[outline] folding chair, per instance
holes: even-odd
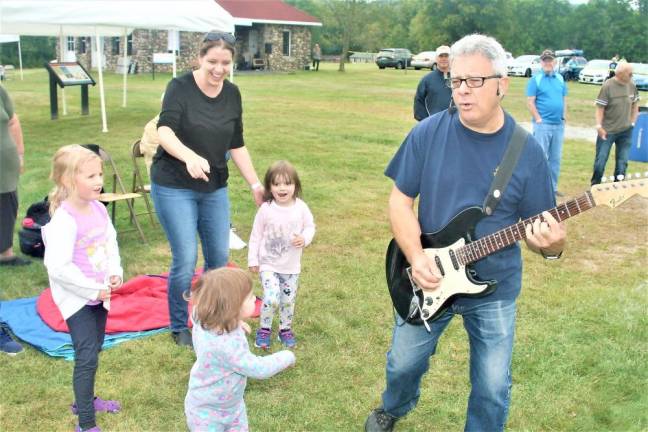
[[[130,193],[126,191],[124,184],[118,172],[115,162],[109,154],[103,148],[99,147],[98,149],[100,157],[104,163],[104,166],[109,166],[112,172],[112,192],[102,193],[99,198],[100,201],[111,204],[111,218],[114,226],[117,228],[115,218],[117,202],[122,201],[126,202],[130,215],[131,221],[135,226],[142,240],[146,242],[145,236],[137,218],[134,208],[133,202],[135,198],[140,198],[143,196],[139,193]]]
[[[148,214],[152,225],[155,225],[155,221],[152,215],[155,213],[151,206],[148,196],[150,194],[151,188],[150,183],[145,183],[145,179],[142,173],[138,159],[142,160],[144,156],[140,147],[140,140],[138,139],[132,144],[131,151],[131,157],[133,166],[132,179],[132,192],[141,194],[144,199],[147,210],[146,214]],[[138,215],[144,214],[143,212]],[[134,203],[134,200],[130,201]]]

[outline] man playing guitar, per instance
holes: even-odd
[[[440,231],[457,215],[467,208],[481,206],[504,154],[516,123],[501,107],[501,101],[508,89],[506,57],[502,46],[493,38],[477,34],[464,37],[451,47],[451,85],[455,106],[423,120],[413,128],[384,172],[395,182],[389,200],[389,215],[394,238],[411,266],[411,278],[418,287],[429,292],[438,289],[444,278],[434,258],[424,252],[420,234]],[[438,340],[454,315],[461,315],[470,341],[470,389],[465,430],[499,431],[503,429],[507,418],[511,384],[510,372],[515,323],[516,299],[520,292],[522,264],[518,242],[476,262],[474,268],[480,280],[497,280],[497,289],[481,297],[457,296],[439,316],[420,326],[397,314],[390,351],[387,356],[386,387],[382,396],[382,406],[372,411],[365,424],[366,431],[392,431],[396,421],[414,408],[420,395],[420,380],[427,370]],[[529,134],[510,179],[493,214],[482,217],[474,227],[475,240],[542,212],[542,220],[538,217],[525,226],[526,243],[531,250],[548,258],[560,257],[566,238],[566,227],[545,210],[555,206],[555,195],[548,166],[541,148]],[[418,215],[413,204],[418,196]]]

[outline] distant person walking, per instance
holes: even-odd
[[[567,108],[566,98],[568,90],[565,82],[561,74],[555,72],[555,53],[550,50],[544,50],[541,56],[542,70],[530,78],[527,85],[527,104],[533,118],[533,134],[542,147],[549,164],[553,187],[557,196],[562,196],[557,187],[560,170],[565,123]]]
[[[424,76],[419,83],[414,100],[414,117],[418,122],[449,107],[452,94],[451,90],[447,83],[450,71],[450,63],[449,59],[450,47],[443,45],[437,48],[436,55],[437,69],[432,71]]]
[[[322,54],[321,49],[318,43],[316,43],[313,48],[312,57],[312,68],[316,71],[320,70],[319,69],[319,65],[321,60]]]
[[[595,114],[597,134],[595,159],[591,184],[599,184],[604,173],[612,144],[616,144],[614,177],[617,181],[621,175],[625,177],[629,152],[631,144],[632,131],[638,114],[638,102],[640,98],[637,90],[632,80],[632,66],[626,62],[619,62],[616,68],[614,77],[605,81],[602,86],[598,96],[595,101],[596,105],[596,110]]]

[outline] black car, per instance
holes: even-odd
[[[412,53],[408,49],[398,48],[390,48],[386,49],[381,49],[377,56],[376,61],[377,66],[381,69],[388,67],[393,67],[399,69],[403,69],[411,65]]]

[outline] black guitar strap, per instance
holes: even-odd
[[[528,136],[528,132],[516,123],[513,133],[509,141],[507,149],[500,164],[497,169],[489,191],[483,203],[483,212],[487,215],[491,215],[494,211],[500,200],[513,172]]]

